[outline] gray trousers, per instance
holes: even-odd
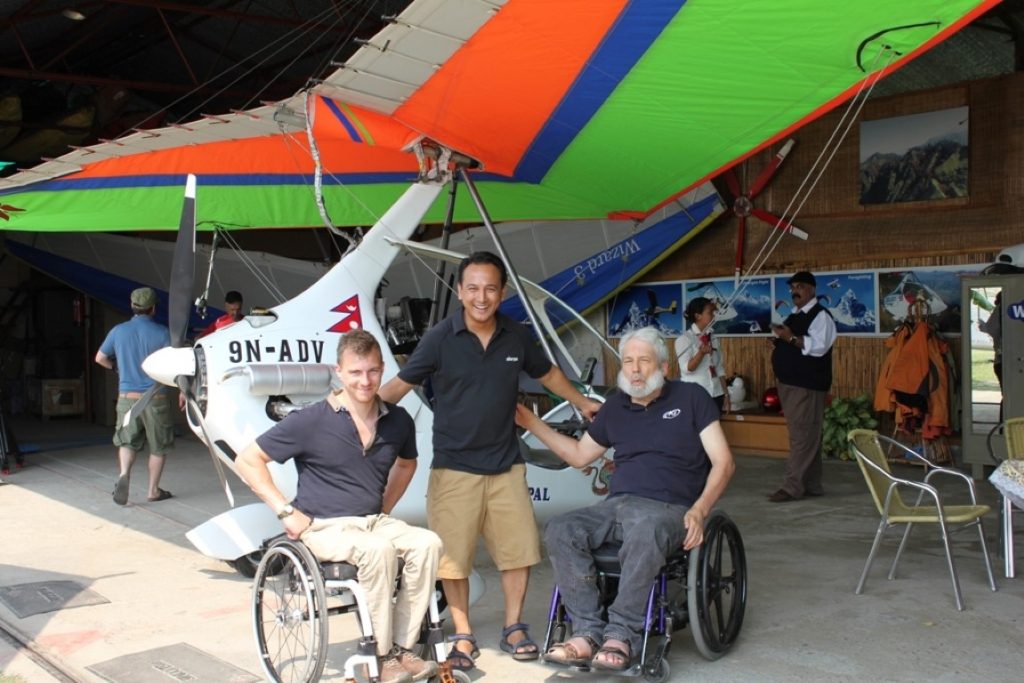
[[[600,643],[609,638],[628,642],[634,655],[639,651],[649,593],[666,557],[680,547],[685,537],[683,518],[689,508],[631,495],[617,495],[594,505],[553,517],[545,527],[545,541],[554,571],[554,576],[568,614],[572,620],[573,634],[587,636]],[[602,616],[602,608],[592,550],[610,541],[622,541],[619,556],[621,571],[617,595],[607,610],[607,622]]]
[[[806,493],[819,494],[823,493],[822,480],[822,465],[821,444],[826,392],[813,390],[786,384],[779,382],[778,391],[788,428],[790,451],[787,461],[784,481],[781,488],[792,496],[799,498]]]

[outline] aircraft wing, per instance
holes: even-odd
[[[74,152],[0,180],[5,229],[39,231],[175,230],[185,174],[198,175],[197,222],[200,229],[216,224],[232,228],[314,226],[323,224],[311,188],[319,157],[325,208],[336,226],[366,225],[375,221],[416,175],[418,165],[408,146],[425,137],[480,161],[476,182],[494,221],[644,217],[682,193],[849,99],[866,77],[885,66],[891,71],[941,41],[996,4],[998,0],[865,0],[854,2],[732,0],[415,0],[385,29],[309,91],[272,106],[214,116],[170,128],[139,132]],[[478,221],[472,202],[462,202],[454,215],[457,222]],[[446,208],[439,202],[425,219],[441,223]]]

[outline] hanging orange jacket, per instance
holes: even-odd
[[[919,424],[924,438],[933,439],[940,435],[950,433],[949,392],[948,369],[944,355],[948,347],[927,324],[921,323],[914,326],[902,325],[885,344],[891,349],[883,364],[875,394],[875,409],[893,412],[896,423],[914,432]]]
[[[928,379],[929,371],[929,343],[930,333],[928,324],[917,324],[901,348],[897,361],[894,365],[888,378],[887,385],[890,390],[902,392],[909,394],[926,394],[922,389],[922,384]]]
[[[874,401],[874,409],[878,411],[893,412],[895,408],[895,402],[892,390],[889,387],[889,379],[896,365],[903,346],[909,337],[912,330],[906,325],[902,325],[885,341],[885,345],[890,349],[884,361],[879,374]]]

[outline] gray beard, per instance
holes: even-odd
[[[618,387],[622,392],[633,398],[641,399],[651,395],[660,390],[665,385],[665,378],[662,371],[658,369],[651,375],[646,380],[642,386],[638,387],[634,387],[631,382],[631,378],[622,370],[619,372],[617,381]]]

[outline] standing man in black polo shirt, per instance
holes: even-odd
[[[774,345],[772,360],[779,396],[787,423],[790,448],[783,485],[768,497],[769,502],[790,502],[808,496],[823,496],[821,442],[826,396],[832,382],[832,347],[836,338],[836,327],[830,312],[819,303],[816,293],[816,279],[812,273],[800,270],[788,280],[795,311],[780,325],[773,325]]]
[[[666,557],[681,546],[688,550],[703,543],[704,522],[730,480],[736,466],[719,422],[719,409],[704,388],[694,383],[664,380],[668,370],[668,349],[657,329],[649,327],[627,332],[619,342],[622,367],[618,379],[619,391],[609,398],[579,441],[558,433],[522,405],[517,407],[516,420],[573,467],[584,468],[611,447],[615,449],[609,496],[597,504],[551,518],[545,530],[545,540],[563,602],[572,621],[573,637],[544,653],[546,662],[614,671],[625,671],[639,652],[649,591]],[[611,540],[621,540],[621,576],[616,597],[603,617],[592,551]]]
[[[377,395],[384,367],[380,346],[370,333],[357,329],[340,337],[337,374],[344,388],[323,400],[290,415],[263,434],[237,456],[236,469],[257,495],[278,514],[290,539],[301,539],[319,560],[356,564],[358,581],[365,592],[380,663],[380,683],[404,683],[428,679],[437,673],[437,663],[423,660],[411,650],[416,645],[434,586],[442,546],[435,533],[408,524],[387,514],[402,496],[415,473],[417,453],[413,420],[403,408],[382,402]],[[267,465],[272,461],[283,463],[293,458],[298,472],[297,496],[289,502],[274,483]],[[400,588],[392,601],[400,557],[404,562]]]
[[[504,263],[491,252],[475,252],[459,264],[457,294],[463,308],[427,331],[403,369],[381,389],[381,397],[395,403],[416,385],[430,379],[434,395],[433,460],[427,495],[428,524],[444,541],[444,553],[439,570],[456,632],[449,660],[454,669],[471,670],[478,651],[469,618],[469,580],[478,538],[481,534],[500,574],[505,601],[505,620],[499,646],[518,660],[534,660],[540,655],[521,618],[531,566],[540,562],[539,536],[513,419],[522,370],[556,394],[567,399],[590,418],[601,405],[581,395],[558,367],[549,362],[526,327],[498,312],[508,279]]]

